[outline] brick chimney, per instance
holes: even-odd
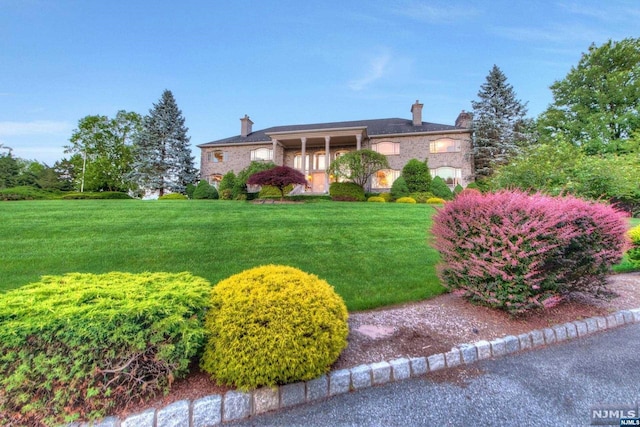
[[[252,127],[253,123],[250,119],[248,115],[244,114],[246,115],[244,117],[240,119],[241,123],[241,137],[245,137],[252,133]]]
[[[412,104],[411,110],[413,121],[413,126],[421,126],[422,124],[422,112],[423,104],[419,103],[418,99],[413,105]]]
[[[455,122],[455,126],[457,127],[464,128],[471,128],[472,125],[473,115],[471,112],[467,112],[463,109],[462,111],[457,118]]]

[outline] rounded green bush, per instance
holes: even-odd
[[[373,202],[384,203],[386,202],[384,197],[378,196],[372,196],[367,199],[368,202]]]
[[[405,197],[397,198],[396,203],[403,203],[416,204],[416,200],[411,197],[407,197],[409,196]]]
[[[418,192],[416,193],[412,193],[408,196],[416,200],[417,203],[426,203],[429,198],[433,198],[435,196],[431,193],[429,192]]]
[[[187,196],[179,193],[170,193],[159,197],[158,200],[187,200],[188,198]]]
[[[271,386],[312,379],[326,372],[347,344],[348,327],[346,306],[341,298],[328,283],[316,276],[288,266],[268,265],[247,270],[223,280],[214,287],[211,294],[211,308],[206,317],[206,327],[210,335],[201,363],[202,369],[210,374],[213,379],[223,384],[234,385],[244,390],[261,386]]]
[[[20,421],[19,425],[54,425],[80,418],[90,419],[105,416],[109,409],[121,407],[147,396],[168,392],[173,380],[187,373],[190,360],[202,350],[205,339],[204,318],[211,286],[206,280],[186,273],[151,273],[135,274],[115,272],[101,275],[75,273],[59,276],[45,276],[40,281],[0,295],[0,425],[4,416]]]

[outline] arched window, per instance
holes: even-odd
[[[398,142],[385,141],[373,144],[372,145],[372,149],[377,152],[381,154],[388,155],[398,155],[399,153],[400,144]]]
[[[393,183],[400,175],[401,171],[397,170],[388,169],[386,170],[381,170],[377,172],[373,175],[372,182],[372,189],[386,189],[391,188]]]
[[[442,138],[437,140],[430,143],[430,152],[433,153],[461,152],[461,140],[456,140],[449,138]]]
[[[273,159],[273,149],[269,148],[258,148],[251,151],[251,160],[254,161],[268,161]]]
[[[228,153],[221,150],[214,150],[216,151],[211,151],[207,153],[207,160],[210,162],[215,163],[219,163],[226,162],[228,159]]]
[[[456,186],[459,182],[461,178],[461,174],[462,168],[444,167],[438,167],[440,168],[431,169],[430,172],[432,177],[438,176],[444,180],[448,185],[448,186],[452,188]]]
[[[213,186],[217,189],[219,188],[220,181],[222,180],[223,176],[219,174],[216,174],[209,176],[209,184]]]

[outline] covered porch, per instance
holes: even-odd
[[[274,159],[277,163],[294,168],[305,174],[308,182],[307,188],[298,190],[302,192],[313,193],[328,193],[331,179],[327,169],[333,160],[350,151],[360,150],[368,139],[365,127],[350,127],[348,128],[335,128],[298,131],[294,130],[290,131],[266,133],[271,139],[273,146]],[[274,154],[281,150],[282,150],[282,159],[276,159]]]

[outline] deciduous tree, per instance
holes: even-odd
[[[386,156],[375,151],[367,149],[354,151],[344,154],[332,162],[327,170],[338,180],[343,179],[355,183],[361,187],[364,188],[371,178],[377,171],[389,168],[388,160]]]
[[[640,38],[628,38],[620,41],[609,41],[601,46],[590,45],[588,52],[583,54],[577,66],[573,67],[564,79],[556,81],[551,86],[555,102],[539,117],[538,126],[543,140],[553,142],[559,136],[572,143],[581,147],[588,154],[615,153],[622,154],[630,151],[629,144],[635,131],[640,130]]]
[[[277,167],[253,174],[247,179],[247,184],[252,185],[267,185],[275,187],[280,191],[281,201],[284,200],[284,188],[290,185],[306,185],[307,182],[303,173],[295,169],[285,166],[277,166]]]

